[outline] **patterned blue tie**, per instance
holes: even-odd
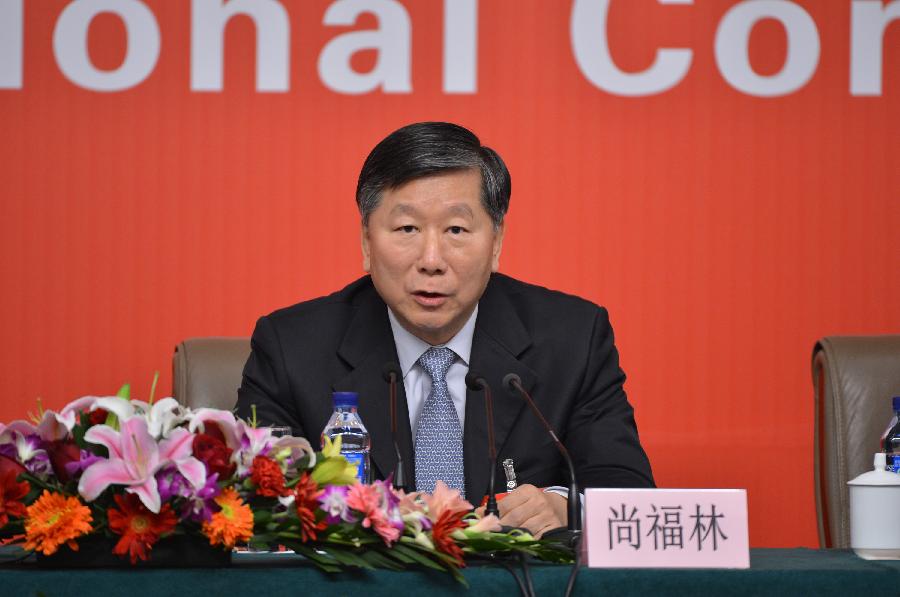
[[[421,356],[418,362],[432,378],[432,389],[424,404],[416,433],[415,448],[415,468],[417,491],[433,492],[437,481],[442,479],[450,488],[460,490],[463,499],[465,495],[462,431],[458,415],[453,403],[445,377],[448,370],[456,356],[451,349],[444,347],[432,347]]]

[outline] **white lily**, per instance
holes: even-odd
[[[173,398],[167,397],[150,404],[142,401],[134,400],[130,401],[144,412],[148,423],[148,430],[153,437],[159,439],[169,437],[171,431],[177,427],[186,420],[186,416],[181,405]]]

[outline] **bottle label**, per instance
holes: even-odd
[[[367,481],[366,477],[365,454],[359,452],[345,453],[342,452],[342,456],[351,464],[357,467],[357,474],[356,476],[360,483],[366,483]]]
[[[900,473],[900,458],[896,455],[892,455],[888,454],[886,457],[886,470],[890,472]]]

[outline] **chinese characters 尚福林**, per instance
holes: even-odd
[[[651,537],[652,541],[645,542],[644,545],[652,544],[652,550],[685,549],[683,513],[682,506],[659,506],[652,504],[648,513],[641,517],[637,507],[629,507],[623,502],[619,509],[610,508],[611,515],[608,519],[609,539],[609,549],[613,550],[619,546],[627,546],[639,551],[642,546],[642,538]],[[723,530],[722,525],[725,515],[717,511],[714,503],[705,509],[699,504],[695,504],[694,512],[686,517],[689,522],[688,546],[696,546],[697,552],[706,549],[717,551],[722,541],[727,541],[728,537]],[[642,518],[646,523],[644,528],[649,528],[645,535],[641,534]]]

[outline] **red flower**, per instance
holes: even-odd
[[[295,506],[300,525],[301,537],[302,542],[317,539],[317,532],[327,528],[327,522],[323,519],[316,523],[316,511],[319,505],[317,498],[323,493],[308,473],[304,473],[294,488]]]
[[[98,409],[88,412],[88,422],[90,426],[101,424],[104,424],[108,416],[108,413],[105,409]]]
[[[223,440],[210,433],[201,433],[194,437],[192,448],[195,457],[205,463],[209,475],[217,473],[220,481],[231,477],[236,469],[236,465],[230,461],[233,450],[226,445]]]
[[[259,455],[254,458],[252,466],[251,479],[253,483],[257,486],[257,493],[262,496],[275,497],[286,495],[289,493],[284,484],[285,478],[280,466],[273,460],[264,456]]]
[[[163,505],[159,514],[155,514],[146,508],[137,496],[133,494],[126,494],[113,496],[119,509],[111,508],[108,512],[109,529],[122,536],[113,549],[114,553],[121,556],[129,554],[131,563],[135,564],[138,559],[147,560],[148,552],[161,536],[171,533],[176,526],[177,520],[169,504]]]
[[[434,544],[438,551],[442,552],[454,558],[460,567],[464,567],[463,554],[462,550],[451,536],[453,531],[463,528],[464,524],[462,520],[466,513],[464,512],[454,512],[449,510],[443,512],[438,519],[433,525],[432,530],[432,537]]]
[[[0,454],[0,529],[7,524],[10,516],[25,517],[27,513],[26,507],[22,501],[30,490],[29,484],[24,481],[20,482],[16,480],[18,475],[26,470],[23,466],[14,460]]]
[[[72,478],[66,469],[66,465],[72,462],[78,462],[80,459],[80,450],[74,442],[63,440],[58,440],[46,443],[45,448],[48,454],[55,475],[64,483],[68,482]]]

